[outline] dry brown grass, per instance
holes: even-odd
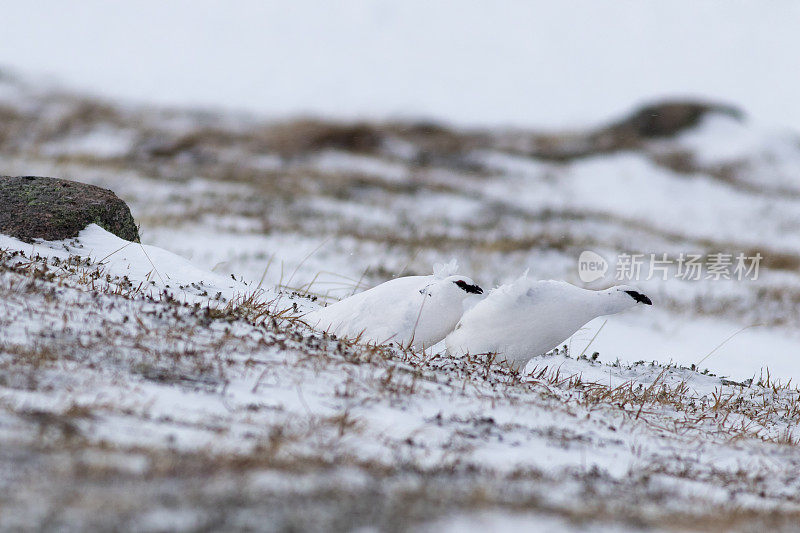
[[[650,483],[647,476],[667,475],[693,479],[697,472],[660,471],[654,467],[623,482],[594,469],[575,473],[573,478],[555,479],[531,468],[497,478],[459,461],[459,447],[441,465],[424,468],[406,460],[388,464],[336,452],[335,441],[360,435],[364,423],[347,407],[330,416],[308,416],[298,424],[276,424],[254,440],[252,450],[236,452],[184,451],[94,442],[86,432],[87,422],[116,413],[113,405],[72,403],[60,411],[20,410],[6,403],[1,409],[31,425],[40,439],[36,451],[42,464],[61,464],[49,487],[38,487],[58,518],[83,516],[89,525],[102,516],[118,525],[125,523],[125,514],[92,514],[96,502],[117,502],[117,492],[102,492],[101,486],[125,484],[125,500],[134,515],[157,504],[153,497],[164,486],[181,487],[174,505],[185,510],[199,504],[219,510],[206,524],[229,528],[235,512],[255,513],[257,508],[286,513],[279,523],[311,527],[301,509],[327,509],[323,523],[353,527],[369,524],[403,529],[452,513],[463,513],[484,509],[507,513],[533,513],[559,518],[577,526],[601,523],[694,530],[768,525],[787,528],[799,516],[791,509],[760,511],[721,506],[699,509],[654,508],[640,505],[679,494]],[[171,345],[171,340],[194,338],[210,325],[242,320],[278,334],[258,341],[258,345],[304,350],[296,365],[323,369],[334,363],[343,373],[362,365],[379,369],[372,378],[359,377],[344,381],[338,393],[342,399],[355,399],[364,386],[401,404],[439,385],[486,396],[498,404],[550,402],[550,407],[596,416],[608,412],[666,435],[684,438],[692,435],[720,440],[764,441],[796,447],[792,425],[784,423],[800,415],[797,391],[788,383],[777,383],[768,373],[750,387],[727,386],[699,399],[684,383],[666,380],[673,369],[665,369],[648,385],[632,381],[613,387],[543,366],[527,377],[486,354],[453,359],[438,355],[357,343],[358,339],[337,339],[327,335],[311,335],[288,301],[284,308],[254,292],[218,306],[187,307],[169,298],[147,296],[138,291],[102,291],[103,274],[78,259],[54,263],[5,252],[0,263],[25,282],[4,285],[3,290],[30,290],[38,296],[47,284],[80,284],[87,292],[112,295],[126,300],[143,298],[159,304],[152,314],[139,316],[139,355],[127,366],[129,373],[162,386],[208,389],[210,395],[225,388],[237,354],[247,353],[247,343],[227,333],[210,345]],[[344,466],[373,481],[353,488],[338,482],[320,482],[288,500],[277,488],[258,488],[248,485],[251,473],[270,472],[286,477],[335,475]],[[37,373],[78,356],[55,344],[36,347],[3,347],[4,352],[18,355],[5,373],[26,368]],[[116,462],[82,462],[93,453],[146,458],[144,472],[132,473]],[[125,341],[127,334],[110,324],[105,334],[80,348],[90,351]],[[721,472],[712,474],[712,479],[756,491],[763,483],[746,471],[734,479]],[[546,493],[572,487],[588,487],[576,506],[571,500],[552,500]],[[319,441],[324,434],[333,436],[317,450],[298,455],[298,444]],[[247,362],[269,382],[271,367],[255,357]],[[80,495],[64,501],[66,486],[80,485]],[[494,427],[494,420],[463,420],[460,424]],[[224,433],[227,428],[209,420],[206,430]],[[576,435],[554,435],[550,438],[569,443]],[[171,316],[167,333],[157,321]],[[423,480],[409,489],[409,478]],[[160,349],[148,344],[158,337]],[[44,384],[36,382],[30,388],[38,391]]]
[[[0,401],[0,429],[8,428],[0,457],[8,465],[35,465],[36,476],[27,475],[0,486],[0,529],[5,509],[21,512],[41,500],[50,512],[28,523],[51,529],[78,524],[99,529],[135,527],[137,517],[165,505],[200,517],[198,529],[234,529],[243,517],[255,517],[253,528],[350,530],[368,524],[386,530],[410,528],[448,514],[487,511],[557,517],[576,527],[603,524],[678,530],[791,529],[798,522],[797,497],[780,492],[792,483],[763,479],[762,471],[708,469],[685,456],[669,462],[647,457],[642,469],[620,479],[599,469],[577,468],[562,475],[526,467],[504,474],[466,460],[475,435],[501,436],[518,429],[513,423],[498,424],[489,416],[431,417],[430,426],[454,428],[441,463],[423,465],[413,459],[427,450],[414,437],[386,449],[392,460],[366,460],[348,451],[347,440],[359,438],[369,427],[358,407],[372,402],[405,407],[445,389],[454,398],[480,398],[488,406],[520,406],[574,416],[576,430],[541,429],[549,446],[583,446],[595,420],[614,420],[616,432],[633,426],[650,437],[723,446],[764,446],[791,470],[800,405],[792,383],[778,383],[767,373],[752,384],[725,383],[704,395],[690,389],[690,370],[654,366],[654,380],[632,379],[612,386],[543,366],[528,377],[485,354],[456,359],[310,332],[295,303],[326,295],[312,282],[297,286],[281,281],[282,298],[254,290],[227,302],[208,294],[208,304],[188,306],[144,283],[107,275],[103,268],[80,259],[44,260],[0,250],[0,299],[37,301],[44,309],[69,312],[63,291],[72,287],[86,296],[81,305],[99,310],[92,317],[102,328],[68,321],[36,342],[0,345],[0,388],[40,396],[119,381],[129,387],[160,387],[224,398],[231,382],[252,371],[252,390],[266,401],[230,408],[230,418],[186,422],[170,415],[151,418],[146,406],[121,407],[101,400],[67,403],[62,409],[28,408],[11,401]],[[494,150],[556,163],[631,148],[680,173],[697,171],[688,153],[659,151],[642,138],[584,132],[462,132],[434,124],[340,123],[304,120],[274,124],[227,121],[220,117],[116,108],[62,95],[41,104],[66,106],[53,123],[17,109],[1,110],[0,153],[25,165],[49,164],[60,172],[132,175],[148,184],[175,183],[174,194],[142,217],[151,227],[196,223],[211,215],[237,214],[261,220],[263,232],[347,238],[406,252],[473,250],[482,256],[503,257],[532,250],[571,253],[609,245],[624,252],[630,241],[612,242],[593,230],[599,225],[622,229],[635,225],[642,241],[677,243],[704,253],[736,249],[735,243],[699,239],[607,213],[548,210],[532,213],[499,201],[484,202],[482,216],[431,231],[413,212],[381,228],[311,210],[304,202],[314,198],[379,206],[397,204],[434,194],[461,200],[478,198],[470,187],[499,177],[471,156],[475,150]],[[91,425],[111,421],[211,433],[225,438],[250,416],[259,421],[236,439],[241,449],[220,451],[159,446],[130,446],[93,437]],[[305,371],[345,377],[333,395],[344,407],[320,417],[307,408],[290,416],[268,400],[281,363],[300,376]],[[39,148],[104,125],[135,131],[130,153],[112,158],[65,154],[45,157]],[[406,167],[410,179],[397,182],[363,171],[321,170],[310,163],[323,149],[347,152]],[[764,499],[764,509],[702,500],[700,505],[677,488],[665,488],[653,480],[662,477],[720,488]],[[798,304],[796,291],[765,290],[756,301],[771,313],[764,322],[793,316],[785,310]],[[246,191],[196,199],[180,187],[196,177],[248,187]],[[767,268],[792,272],[800,262],[791,252],[761,250]],[[742,314],[742,304],[720,299],[697,312]],[[280,486],[258,487],[250,478],[261,471],[287,480]],[[342,467],[368,480],[361,486],[336,477]],[[260,155],[277,156],[277,169],[249,164]],[[397,274],[382,264],[370,271],[369,282]],[[288,355],[285,361],[264,360],[259,351],[275,349]],[[717,175],[735,185],[738,169],[718,169]],[[100,377],[87,385],[72,374],[96,372]],[[260,334],[247,339],[236,333],[247,323]],[[111,308],[125,310],[119,321],[102,315]],[[188,126],[180,131],[168,123],[177,117]],[[146,309],[124,307],[133,301],[148,303]],[[176,214],[162,214],[183,201]],[[146,194],[137,206],[151,207]],[[423,273],[417,264],[404,273]],[[665,297],[662,306],[679,305]]]

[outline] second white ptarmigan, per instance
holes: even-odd
[[[599,316],[614,314],[638,305],[652,305],[651,300],[632,286],[617,286],[601,291],[588,290],[560,281],[540,281],[527,278],[527,273],[517,280],[491,291],[488,296],[465,313],[452,333],[446,337],[447,352],[452,355],[493,353],[513,364],[522,366],[532,357],[546,353],[560,344],[591,320]]]
[[[303,319],[316,329],[342,336],[364,340],[382,344],[391,342],[405,347],[424,348],[430,347],[444,339],[453,329],[463,314],[467,300],[484,292],[471,278],[455,274],[458,264],[453,261],[448,264],[438,264],[434,266],[434,274],[427,276],[410,276],[394,279],[308,314]]]

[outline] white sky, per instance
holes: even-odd
[[[407,116],[436,118],[462,124],[511,124],[531,126],[565,126],[602,120],[631,108],[637,102],[663,95],[702,95],[736,103],[760,119],[800,129],[800,3],[788,1],[590,1],[427,2],[423,0],[315,2],[209,1],[38,1],[0,0],[0,64],[22,74],[49,76],[72,87],[124,99],[174,105],[221,106],[280,116],[302,112],[343,117]]]

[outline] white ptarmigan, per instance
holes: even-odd
[[[481,295],[484,291],[470,278],[454,274],[457,269],[457,263],[453,261],[447,264],[434,265],[434,274],[427,276],[410,276],[394,279],[306,315],[303,320],[316,329],[342,336],[370,341],[380,344],[391,342],[405,347],[426,348],[439,342],[452,331],[464,312],[465,300],[474,295]]]
[[[599,316],[614,314],[638,305],[652,305],[651,300],[635,288],[628,286],[617,286],[599,291],[583,289],[562,281],[540,281],[527,278],[527,273],[515,281],[493,290],[481,301],[465,313],[452,333],[446,337],[447,352],[452,355],[493,353],[513,364],[522,366],[532,357],[545,353],[559,345],[591,320]]]

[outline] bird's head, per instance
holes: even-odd
[[[467,298],[473,296],[478,296],[483,294],[483,289],[479,286],[469,277],[456,275],[436,280],[419,291],[420,293],[427,297],[432,301],[445,304],[450,301],[457,302],[461,302]]]

